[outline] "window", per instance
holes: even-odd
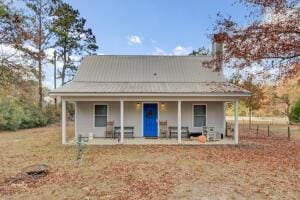
[[[196,127],[201,127],[206,126],[206,105],[193,105],[193,126]]]
[[[107,119],[107,105],[95,105],[95,127],[106,127]]]

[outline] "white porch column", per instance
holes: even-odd
[[[124,102],[122,99],[120,102],[120,143],[123,144],[124,142]]]
[[[61,102],[62,102],[62,144],[66,144],[66,102],[63,98]]]
[[[234,122],[235,124],[234,129],[234,143],[237,144],[238,144],[239,135],[238,130],[238,99],[236,99],[234,104],[235,106],[235,113]]]
[[[75,138],[77,141],[78,136],[77,127],[78,120],[77,122],[78,117],[77,110],[77,102],[74,103],[75,107],[75,122],[74,126],[75,130]]]
[[[177,124],[178,128],[178,144],[181,144],[181,101],[178,101],[178,126]]]

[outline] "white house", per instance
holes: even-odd
[[[187,132],[192,133],[202,132],[205,126],[215,127],[215,132],[224,136],[225,130],[225,102],[234,102],[235,112],[234,143],[238,144],[238,101],[240,97],[250,96],[249,92],[226,81],[223,74],[222,70],[218,72],[206,66],[208,62],[213,59],[213,55],[203,56],[164,56],[102,55],[100,56],[88,56],[84,58],[73,81],[51,92],[51,96],[60,96],[62,100],[62,144],[66,143],[66,101],[75,102],[75,136],[81,135],[85,137],[102,138],[107,136],[107,122],[111,122],[114,129],[113,132],[119,131],[118,136],[121,144],[127,136],[138,138],[152,137],[151,138],[169,137],[176,138],[179,143],[188,136]],[[167,134],[162,135],[160,127],[161,122],[166,122]]]

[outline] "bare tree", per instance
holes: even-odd
[[[20,44],[16,42],[15,46],[18,50],[22,51],[26,56],[26,57],[34,62],[36,66],[36,71],[35,75],[38,80],[39,106],[42,108],[43,94],[43,87],[42,83],[43,77],[43,66],[46,61],[46,50],[51,47],[51,39],[53,35],[50,30],[51,22],[51,18],[50,16],[56,1],[54,0],[24,0],[26,7],[26,22],[25,22],[27,26],[26,31],[29,35],[24,42]]]

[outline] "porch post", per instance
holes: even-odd
[[[124,142],[124,102],[122,99],[120,102],[120,143],[123,144]]]
[[[178,126],[177,124],[178,128],[178,144],[181,144],[181,102],[179,99],[178,104]]]
[[[62,101],[62,144],[66,144],[66,102],[63,98]]]
[[[234,124],[235,122],[234,131],[234,143],[237,144],[238,144],[239,135],[238,130],[238,99],[235,99],[235,111]]]
[[[78,124],[77,120],[78,118],[77,114],[78,116],[77,111],[77,102],[73,103],[75,104],[75,126],[74,124],[75,132],[75,137],[76,141],[78,138],[77,127],[77,122]]]

